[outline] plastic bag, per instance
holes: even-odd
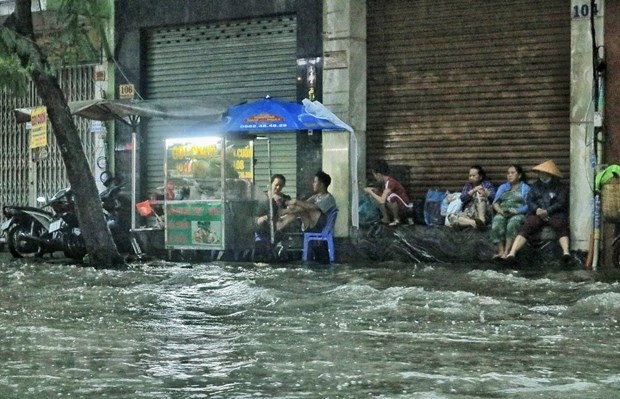
[[[366,195],[361,195],[359,202],[359,222],[360,226],[367,226],[372,224],[378,221],[381,217],[381,213],[376,204]]]
[[[462,211],[462,205],[463,205],[461,200],[460,197],[457,198],[450,202],[446,210],[445,223],[446,227],[451,225],[449,216],[453,214],[456,214]]]
[[[427,225],[444,225],[444,216],[442,216],[441,210],[443,201],[446,196],[446,191],[432,188],[427,191],[427,192],[424,204],[424,220]]]

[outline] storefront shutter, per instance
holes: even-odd
[[[570,161],[569,119],[570,67],[570,21],[566,0],[514,0],[502,2],[447,0],[420,0],[412,1],[376,0],[368,4],[368,160],[385,159],[398,170],[404,171],[400,176],[413,198],[421,200],[429,186],[459,191],[466,181],[470,164],[481,164],[496,184],[503,183],[508,166],[513,163],[521,164],[528,170],[543,160],[553,159],[568,177]]]
[[[270,18],[221,22],[197,25],[160,28],[149,32],[147,36],[146,98],[153,99],[176,98],[221,98],[231,104],[259,99],[268,96],[291,101],[296,101],[296,20],[294,16],[279,16]],[[147,191],[152,191],[163,184],[164,140],[170,137],[180,137],[195,129],[196,121],[162,120],[152,119],[143,130],[142,148],[144,173],[142,173]],[[287,178],[286,192],[295,196],[297,163],[296,158],[296,132],[274,134],[271,140],[271,173],[283,173]],[[255,145],[255,180],[258,187],[266,189],[268,185],[270,167],[267,157],[267,140],[256,140]]]

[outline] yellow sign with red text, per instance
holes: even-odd
[[[34,108],[31,113],[31,121],[30,148],[34,148],[43,147],[47,146],[47,117],[46,106]]]

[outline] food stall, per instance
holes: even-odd
[[[323,133],[324,146],[323,163],[327,171],[333,175],[333,192],[341,206],[342,236],[348,236],[350,225],[357,229],[357,143],[352,129],[319,103],[304,100],[304,105],[267,98],[230,107],[222,121],[214,124],[198,125],[194,135],[184,138],[170,138],[165,141],[166,160],[164,170],[165,249],[170,250],[231,250],[236,253],[254,249],[254,212],[259,198],[266,200],[264,193],[254,194],[254,140],[259,134],[268,137],[279,132],[295,130],[306,132],[310,130],[340,131],[336,134]]]
[[[323,169],[332,175],[332,191],[340,208],[336,229],[337,237],[348,237],[358,226],[357,140],[352,128],[340,120],[319,102],[303,99],[302,104],[267,98],[228,107],[223,118],[199,123],[186,135],[166,138],[162,200],[136,202],[137,123],[132,124],[132,210],[132,244],[136,255],[150,254],[158,256],[161,250],[173,251],[194,250],[214,251],[219,256],[230,249],[235,256],[254,247],[254,212],[258,201],[267,199],[263,192],[254,188],[254,138],[268,138],[273,134],[286,131],[309,132],[315,130],[323,130]],[[155,217],[157,223],[136,227],[135,210],[143,217]],[[215,115],[213,109],[209,108],[202,114]],[[152,117],[167,117],[163,114]],[[158,208],[156,213],[151,206]]]
[[[171,138],[165,140],[164,193],[164,212],[165,248],[169,250],[229,250],[238,251],[251,250],[254,245],[254,236],[253,215],[256,204],[253,187],[254,172],[253,167],[253,137],[239,135],[231,136],[220,135],[199,137]]]

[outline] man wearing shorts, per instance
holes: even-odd
[[[337,207],[334,197],[326,190],[331,183],[331,177],[323,171],[319,171],[315,176],[312,185],[314,194],[306,200],[301,200],[293,199],[286,202],[286,208],[281,213],[276,225],[277,230],[280,231],[293,221],[299,218],[302,223],[302,230],[306,232],[320,232],[326,224],[327,214]]]

